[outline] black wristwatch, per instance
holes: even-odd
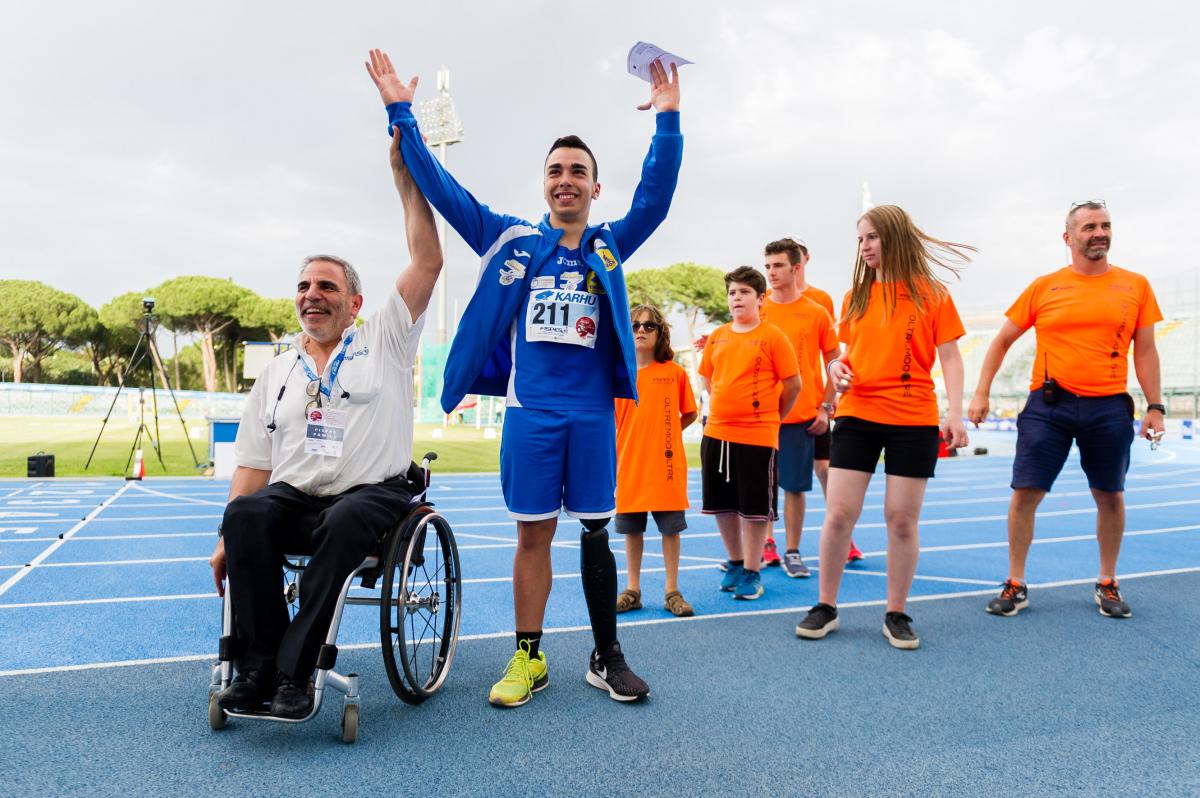
[[[223,536],[223,532],[222,525],[223,527],[223,522],[218,524],[217,530],[217,534],[218,538],[224,537]]]
[[[1157,411],[1166,416],[1166,408],[1163,404],[1157,403],[1150,403],[1147,407],[1147,412],[1153,411]]]

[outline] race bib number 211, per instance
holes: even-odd
[[[547,289],[535,289],[530,292],[526,316],[526,339],[531,342],[536,341],[570,344],[594,348],[598,331],[599,315],[599,295],[578,291]]]

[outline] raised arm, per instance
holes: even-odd
[[[968,419],[977,427],[987,417],[990,406],[989,400],[990,388],[1008,350],[1024,331],[1010,320],[1006,319],[985,354],[975,392],[968,409]]]
[[[411,261],[410,265],[403,270],[396,281],[396,288],[405,302],[413,319],[419,318],[425,311],[443,265],[443,258],[432,211],[424,196],[413,180],[404,162],[399,145],[401,136],[393,135],[390,146],[390,159],[394,181],[403,205],[406,235]]]
[[[630,210],[623,219],[612,223],[611,227],[622,259],[628,259],[666,218],[676,185],[682,157],[683,139],[681,134],[679,117],[680,93],[678,68],[672,63],[670,80],[661,63],[657,61],[651,64],[652,87],[649,101],[638,107],[643,111],[653,107],[656,111],[656,131],[643,164],[640,182],[635,191]]]
[[[505,219],[480,203],[445,170],[425,144],[412,111],[412,104],[419,78],[414,77],[406,84],[400,80],[387,54],[377,49],[371,51],[366,67],[379,92],[389,116],[389,132],[394,136],[399,126],[401,155],[414,182],[428,200],[476,253],[482,255],[506,226]]]

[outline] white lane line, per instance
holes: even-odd
[[[86,542],[151,539],[203,537],[216,539],[216,532],[214,531],[194,532],[161,533],[126,534],[116,535],[82,535],[74,537],[72,542]]]
[[[159,515],[155,515],[128,517],[110,517],[96,518],[94,523],[127,522],[155,522],[169,520],[219,520],[223,518],[223,514],[217,515],[181,515],[177,516]]]
[[[79,566],[100,567],[114,565],[151,564],[185,562],[208,562],[208,556],[197,557],[153,558],[133,560],[70,562],[43,564],[38,567],[64,567]],[[1000,548],[1008,547],[1006,540],[980,543],[925,546],[919,548],[920,554]],[[91,537],[75,537],[73,542],[180,537],[212,537],[212,532]],[[1123,534],[1126,538],[1200,530],[1200,524],[1127,531]],[[1077,535],[1035,538],[1033,543],[1037,545],[1091,541],[1095,539],[1094,533]],[[460,551],[515,548],[516,541],[478,536],[471,536],[504,542],[492,544],[470,544],[459,546]],[[681,555],[681,561],[693,561],[715,564],[725,561],[720,557],[707,557],[692,555]],[[718,533],[683,533],[680,537],[691,539],[720,537]],[[564,541],[552,544],[559,548],[578,549],[578,543]],[[863,552],[864,557],[886,557],[886,550]],[[660,558],[662,552],[647,548],[642,556]],[[972,580],[943,577],[917,577],[931,579],[947,579],[958,582],[971,582]],[[845,573],[874,573],[850,567]],[[615,554],[624,554],[624,548],[620,545],[612,547]],[[25,566],[3,565],[0,570],[10,570]],[[658,572],[666,569],[644,570],[642,572]],[[993,584],[993,581],[979,581],[980,584]],[[697,570],[686,566],[683,570]],[[498,581],[498,579],[488,579],[483,581]]]
[[[97,514],[123,494],[129,489],[131,483],[125,483],[110,497],[94,509],[82,520],[64,534],[61,539],[55,541],[35,557],[25,566],[0,585],[0,597],[15,585],[81,529]]]
[[[137,485],[135,489],[141,492],[155,496],[188,503],[194,503],[204,505],[225,507],[226,501],[215,501],[203,499],[198,499],[182,496],[178,496],[148,488],[143,485]]]
[[[192,557],[152,558],[105,561],[89,561],[67,562],[43,563],[37,567],[41,568],[97,567],[112,566],[162,564],[198,562],[209,563],[210,556],[194,556]],[[3,566],[6,568],[14,566]]]
[[[160,601],[169,601],[207,599],[219,599],[215,591],[207,593],[151,596],[142,596],[90,599],[84,599],[0,604],[0,610],[9,609],[19,609],[110,604],[136,603]]]
[[[12,677],[190,662],[213,662],[217,656],[215,652],[167,657],[6,670],[0,671],[0,677]],[[806,612],[812,605],[805,604],[791,607],[706,614],[684,618],[672,617],[637,620],[621,620],[618,625],[622,628],[648,626],[671,623],[695,623],[720,619],[767,616]],[[960,598],[994,595],[995,591],[994,588],[909,597],[909,603],[953,600]],[[1200,566],[1120,575],[1121,581],[1174,575],[1200,573]],[[1033,584],[1027,586],[1034,590],[1093,584],[1095,576],[1085,578]],[[459,642],[512,638],[513,631],[503,631],[459,636]],[[855,608],[886,606],[886,599],[842,603],[838,605],[839,611]],[[380,642],[341,644],[338,650],[374,650],[380,648]],[[592,631],[590,626],[547,628],[542,634],[557,634]]]

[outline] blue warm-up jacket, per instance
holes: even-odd
[[[563,231],[550,226],[548,214],[536,225],[514,216],[496,213],[478,201],[445,170],[423,142],[410,103],[388,104],[389,126],[400,126],[402,156],[420,191],[482,260],[477,287],[461,318],[445,367],[441,406],[449,414],[467,394],[506,395],[512,364],[513,322],[528,300],[531,279],[554,254]],[[620,220],[586,227],[579,246],[588,267],[594,273],[610,306],[620,353],[614,364],[615,397],[636,399],[636,366],[623,264],[667,217],[683,153],[678,111],[656,114],[656,129],[629,212]]]

